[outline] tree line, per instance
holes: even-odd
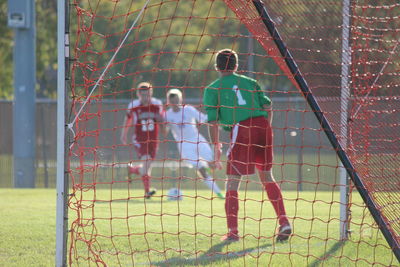
[[[259,80],[267,90],[278,91],[286,91],[295,90],[288,80],[280,71],[264,49],[255,40],[253,45],[249,41],[250,34],[223,1],[164,1],[150,2],[107,71],[95,95],[108,98],[127,98],[132,96],[134,85],[143,80],[149,80],[156,86],[156,96],[163,96],[167,88],[176,87],[183,89],[186,97],[201,97],[203,87],[217,77],[213,69],[213,55],[217,50],[228,47],[239,51],[240,72],[251,76]],[[311,88],[319,95],[340,95],[342,5],[325,0],[316,5],[308,5],[304,3],[275,5],[271,3],[268,7],[277,26]],[[98,79],[112,56],[118,48],[133,22],[137,17],[144,1],[70,1],[70,20],[71,48],[70,75],[72,83],[72,93],[75,97],[86,96]],[[36,90],[39,97],[56,98],[57,46],[57,2],[50,0],[36,0],[37,78]],[[7,0],[0,0],[0,65],[0,99],[13,99],[13,71],[12,66],[13,30],[7,27]],[[391,47],[391,42],[379,43],[372,41],[367,44],[372,51],[376,46],[382,53],[374,53],[378,63],[370,68],[370,72],[380,68],[379,62],[384,62]],[[374,9],[368,10],[363,9],[363,15],[374,14],[384,17],[387,11]],[[397,20],[388,20],[386,27],[390,29],[399,26]],[[356,33],[365,26],[366,22],[358,21],[358,29],[351,29]],[[386,68],[386,72],[394,72],[395,64],[391,63]],[[353,13],[359,13],[361,9],[353,8]],[[396,76],[388,77],[393,83]],[[355,67],[355,71],[359,72],[360,68]],[[385,93],[383,88],[380,93]]]

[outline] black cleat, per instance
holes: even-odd
[[[150,199],[152,196],[156,194],[156,189],[151,189],[149,192],[145,193],[145,197],[146,199]]]
[[[292,233],[292,229],[290,225],[291,224],[285,224],[280,226],[278,231],[276,235],[276,241],[279,242],[285,241],[289,239],[289,238]]]

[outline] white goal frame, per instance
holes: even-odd
[[[65,172],[65,144],[66,140],[65,136],[66,122],[65,124],[66,106],[66,79],[66,64],[69,53],[69,37],[66,33],[66,15],[69,2],[68,0],[57,0],[57,38],[58,60],[57,87],[57,159],[56,186],[57,190],[56,211],[56,242],[55,265],[58,267],[66,266],[67,224],[68,224],[67,197],[68,192],[67,175]]]

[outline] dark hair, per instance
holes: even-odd
[[[139,87],[136,89],[141,90],[148,90],[152,91],[153,89],[152,84],[148,82],[142,82],[140,83],[139,83],[137,87]]]
[[[235,51],[234,51],[230,49],[223,49],[218,52],[216,58],[216,66],[218,70],[223,71],[234,71],[238,62],[238,57]]]

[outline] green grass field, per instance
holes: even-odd
[[[240,196],[240,233],[243,237],[239,242],[230,244],[222,243],[218,239],[227,231],[224,216],[224,201],[217,199],[211,200],[210,192],[206,190],[184,190],[184,201],[168,201],[165,195],[167,190],[159,190],[158,197],[148,200],[141,198],[142,191],[132,187],[123,189],[88,189],[76,191],[69,214],[69,221],[72,231],[69,235],[69,246],[71,246],[71,236],[75,237],[71,252],[74,260],[73,266],[96,266],[95,259],[103,261],[109,266],[236,266],[340,266],[369,266],[373,264],[384,266],[398,265],[386,242],[361,203],[357,193],[353,193],[352,218],[351,228],[353,232],[348,242],[338,242],[339,223],[338,218],[339,208],[337,192],[302,192],[286,191],[284,194],[287,211],[293,223],[294,236],[287,243],[275,243],[273,237],[276,224],[274,213],[269,202],[261,191],[245,191],[243,187]],[[0,239],[0,266],[54,266],[55,244],[55,209],[56,191],[48,189],[0,189],[0,212],[1,216]],[[82,207],[79,213],[74,210],[78,204]]]

